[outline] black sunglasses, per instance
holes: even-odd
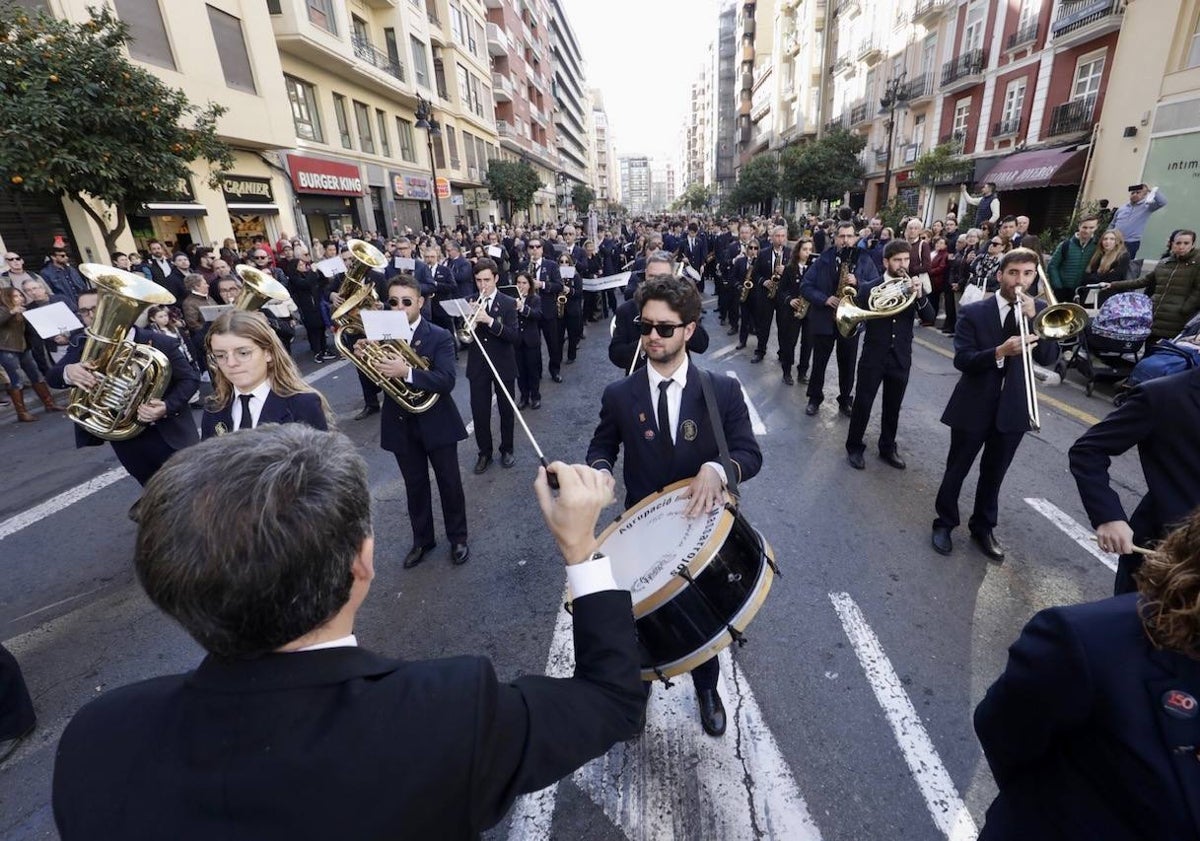
[[[677,329],[687,326],[682,323],[659,323],[643,321],[639,318],[635,320],[641,336],[649,336],[652,331],[656,331],[661,338],[671,338]]]
[[[406,308],[412,306],[415,300],[411,298],[403,298],[399,299],[395,298],[389,298],[387,302],[390,306],[395,307],[402,306]]]
[[[1000,246],[1003,244],[1002,241],[994,240],[990,241],[989,245]]]

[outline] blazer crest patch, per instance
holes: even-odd
[[[222,422],[218,422],[214,429],[216,435],[221,436],[227,434],[229,431],[228,427]]]
[[[684,440],[691,442],[697,439],[698,433],[698,427],[695,421],[688,419],[681,424],[681,430]]]

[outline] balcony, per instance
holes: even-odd
[[[1036,43],[1039,33],[1040,25],[1035,21],[1019,29],[1007,37],[1006,44],[1007,51],[1013,51],[1025,48],[1032,48]]]
[[[494,57],[498,57],[506,55],[511,51],[511,45],[507,35],[497,24],[489,22],[486,27],[486,36],[489,54]]]
[[[496,120],[497,133],[499,137],[517,138],[518,136],[513,126],[509,122],[501,120]]]
[[[402,83],[406,82],[406,77],[403,65],[389,56],[385,51],[380,50],[370,43],[370,41],[357,35],[352,35],[351,39],[355,55],[359,59],[391,76]]]
[[[851,105],[849,125],[854,126],[867,122],[870,118],[870,109],[868,103],[864,101],[860,101]]]
[[[475,182],[482,182],[481,172],[478,167],[468,165],[467,170],[467,174],[468,180]]]
[[[1093,95],[1057,105],[1053,108],[1047,136],[1052,137],[1086,132],[1091,130],[1096,106],[1096,99]]]
[[[834,73],[840,73],[852,70],[854,66],[854,62],[848,54],[838,56],[830,70]]]
[[[790,56],[799,51],[801,44],[800,40],[794,30],[785,37],[783,45],[783,50],[786,55]]]
[[[932,98],[937,74],[928,72],[912,78],[905,84],[903,99],[907,100],[910,105]]]
[[[917,0],[912,16],[912,23],[929,25],[936,21],[940,16],[952,6],[952,0]]]
[[[839,117],[824,124],[824,133],[830,133],[843,130],[846,128],[844,117]]]
[[[365,0],[365,5],[370,8],[378,10],[384,10],[394,8],[396,8],[398,4],[398,0]]]
[[[965,89],[981,82],[986,61],[985,52],[981,49],[976,49],[967,52],[944,64],[941,83],[942,93],[950,93]]]
[[[1085,42],[1119,30],[1127,0],[1064,0],[1051,27],[1051,33],[1056,49]]]
[[[515,87],[511,79],[506,75],[498,73],[493,73],[492,78],[494,99],[498,102],[512,102],[516,97]]]
[[[1021,121],[1020,116],[1002,120],[993,124],[991,129],[990,136],[992,140],[1014,137],[1019,132]]]
[[[748,62],[753,62],[755,58],[755,49],[753,41],[751,41],[742,43],[741,60],[743,63]]]
[[[871,36],[864,39],[858,44],[856,52],[858,60],[868,64],[874,64],[882,55],[882,49],[879,40],[876,36]]]
[[[754,37],[756,33],[756,24],[754,18],[748,18],[743,25],[743,35],[746,37]]]
[[[859,0],[836,0],[835,9],[835,13],[840,16],[855,13],[861,10]]]

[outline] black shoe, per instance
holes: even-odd
[[[470,556],[469,546],[464,542],[460,543],[454,543],[452,546],[452,563],[457,566],[466,563]]]
[[[797,371],[797,379],[799,383],[804,384],[808,384],[808,377],[807,372],[802,370],[798,366]]]
[[[843,401],[839,400],[839,413],[849,418],[852,414],[852,401]]]
[[[515,458],[512,452],[501,452],[500,456],[500,460],[502,467],[507,468],[513,467],[515,463]]]
[[[808,416],[812,416],[816,415],[819,409],[819,404],[810,402],[806,405],[805,414]]]
[[[908,466],[900,456],[900,454],[893,450],[891,453],[879,453],[880,460],[890,465],[898,470],[902,470]]]
[[[404,569],[410,569],[418,565],[423,559],[426,554],[435,548],[436,544],[432,543],[424,546],[416,546],[412,547],[404,558],[403,565]]]
[[[536,410],[540,408],[541,404],[541,397],[534,397],[530,402],[530,408]]]
[[[519,410],[524,409],[529,406],[529,400],[526,396],[522,396],[519,402],[517,407]]]
[[[858,470],[865,470],[865,462],[863,454],[860,450],[853,452],[848,452],[847,459],[850,466]]]
[[[701,722],[704,732],[711,736],[720,737],[726,732],[726,716],[722,701],[716,689],[713,689],[700,689],[696,691],[698,702]]]
[[[319,364],[324,364],[325,360],[324,356],[320,353],[313,353],[313,359],[314,363]]]
[[[365,405],[362,410],[354,416],[354,420],[361,420],[380,412],[380,407],[377,405]]]
[[[491,455],[480,454],[475,465],[474,470],[474,474],[482,474],[487,470],[492,462],[492,458]]]
[[[762,362],[765,356],[766,355],[762,353],[756,352],[751,360],[752,364],[756,364]]]
[[[566,360],[566,364],[574,364],[576,361],[576,357],[568,357]]]
[[[790,372],[785,370],[783,374],[782,380],[785,385],[790,386],[794,386],[795,382]]]
[[[933,547],[939,554],[946,555],[950,555],[953,550],[953,545],[951,537],[951,530],[943,526],[937,526],[935,525],[932,530],[931,541]]]
[[[557,373],[552,373],[551,376],[552,381],[556,383],[562,383],[563,381],[561,374]]]
[[[990,529],[981,532],[971,531],[971,539],[986,556],[994,560],[1003,560],[1005,556],[1005,552],[1002,546],[995,537],[992,531]]]
[[[743,349],[747,346],[745,342],[740,342],[742,343],[737,344],[735,348],[735,350],[739,350]]]
[[[732,325],[725,333],[730,336],[737,335],[739,329],[737,325]]]
[[[955,329],[951,328],[952,329],[942,329],[941,331],[944,335],[948,335],[952,336],[956,333]]]

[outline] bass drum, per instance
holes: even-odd
[[[601,533],[599,550],[610,557],[617,585],[631,592],[640,651],[643,681],[672,677],[690,671],[735,641],[744,642],[742,634],[763,604],[777,570],[773,550],[758,531],[729,503],[694,519],[683,516],[689,500],[681,496],[692,480],[683,480],[643,499]]]

